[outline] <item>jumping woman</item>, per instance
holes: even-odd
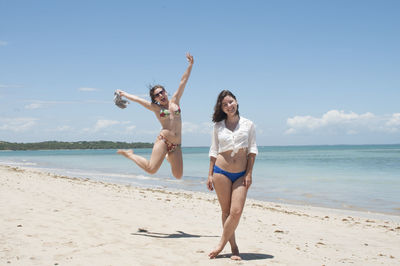
[[[181,139],[182,135],[181,131],[182,123],[181,116],[180,101],[191,72],[194,61],[193,56],[188,53],[186,55],[189,64],[185,72],[182,77],[180,84],[176,92],[173,94],[171,99],[168,98],[167,92],[163,86],[159,85],[153,86],[149,91],[151,102],[134,95],[125,92],[121,90],[117,90],[120,96],[140,104],[149,110],[153,112],[160,123],[162,128],[154,144],[151,156],[149,160],[134,153],[133,150],[118,150],[117,153],[126,157],[134,162],[149,174],[155,174],[166,157],[171,166],[172,173],[175,178],[180,179],[183,174],[183,164],[181,146]]]

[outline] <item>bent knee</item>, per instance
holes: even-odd
[[[176,169],[172,168],[172,170],[171,168],[173,176],[177,179],[181,179],[183,175],[183,169],[178,169],[180,168]]]
[[[229,216],[230,213],[229,210],[223,210],[222,208],[222,218],[226,218],[225,219]]]
[[[181,179],[183,175],[183,173],[181,172],[177,172],[179,173],[173,173],[173,176],[177,179]]]
[[[158,168],[154,167],[150,167],[146,169],[146,172],[152,175],[154,175],[158,170]]]
[[[243,210],[242,208],[238,209],[240,208],[236,208],[231,210],[230,211],[229,215],[233,217],[240,217],[243,211]]]

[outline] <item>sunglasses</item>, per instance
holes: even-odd
[[[161,90],[160,92],[156,93],[154,93],[154,98],[156,98],[160,96],[165,93],[165,90]]]

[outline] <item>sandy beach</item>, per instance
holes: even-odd
[[[142,188],[67,177],[30,169],[2,165],[0,169],[0,265],[340,265],[346,264],[359,265],[400,265],[400,217],[387,215],[302,206],[296,206],[257,201],[248,199],[236,235],[243,260],[239,262],[230,260],[230,249],[228,244],[217,259],[210,260],[207,255],[217,243],[222,232],[219,207],[215,194]]]

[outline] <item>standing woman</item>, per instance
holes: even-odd
[[[160,85],[156,85],[151,88],[149,93],[150,93],[151,102],[134,95],[118,90],[119,95],[140,104],[149,110],[154,112],[155,115],[162,127],[161,131],[154,144],[151,156],[149,160],[141,156],[134,154],[133,150],[118,150],[117,153],[126,157],[134,162],[149,174],[154,174],[157,172],[166,156],[171,166],[172,173],[175,178],[180,179],[183,173],[183,164],[181,146],[181,129],[182,125],[180,103],[180,99],[190,75],[194,61],[193,56],[188,53],[187,52],[186,57],[189,63],[188,67],[182,77],[179,87],[170,100],[164,87]]]
[[[207,182],[207,187],[211,192],[214,187],[222,210],[222,218],[223,232],[220,240],[217,246],[213,251],[209,253],[209,258],[215,258],[223,249],[228,241],[231,246],[232,254],[231,259],[236,260],[241,259],[235,237],[235,231],[238,225],[244,206],[248,190],[252,182],[252,172],[254,163],[258,150],[256,145],[255,130],[253,122],[243,117],[239,117],[238,103],[233,93],[228,90],[223,90],[218,96],[213,115],[214,128],[211,147],[209,152],[210,160],[209,174]]]

